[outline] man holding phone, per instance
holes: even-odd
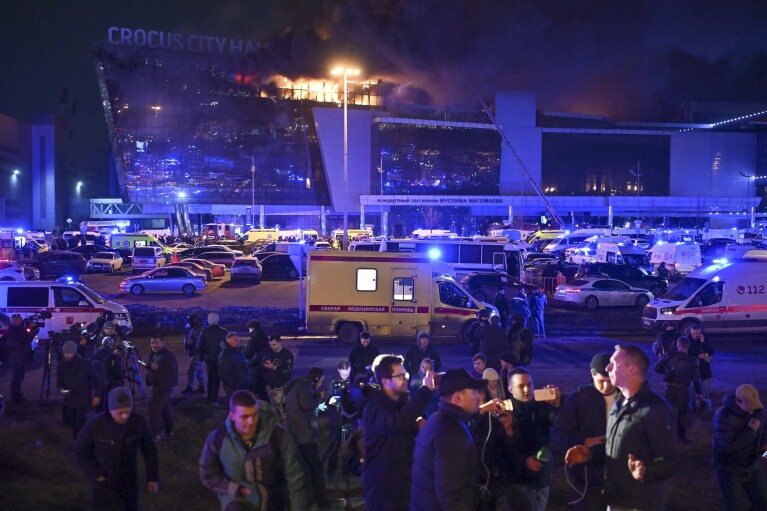
[[[520,508],[535,511],[544,511],[547,506],[551,476],[550,429],[553,425],[558,413],[561,398],[558,387],[548,385],[542,389],[535,390],[531,374],[524,368],[519,367],[508,372],[509,384],[508,388],[513,406],[512,417],[512,427],[513,433],[509,443],[511,464],[513,474],[510,480],[514,482],[508,485],[505,492],[508,502],[517,502],[526,503]]]

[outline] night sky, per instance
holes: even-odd
[[[431,102],[440,107],[477,108],[479,97],[491,98],[495,89],[526,89],[538,93],[538,109],[596,114],[626,121],[679,121],[684,101],[767,102],[767,1],[620,1],[340,0],[210,1],[192,0],[133,0],[129,2],[26,0],[5,3],[0,20],[0,112],[29,121],[36,113],[56,113],[71,120],[75,138],[97,147],[107,147],[106,129],[95,76],[93,45],[106,37],[108,26],[203,34],[260,41],[259,62],[289,77],[328,77],[328,70],[342,57],[362,68],[365,76],[383,78],[426,91]]]

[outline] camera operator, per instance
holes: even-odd
[[[97,407],[98,412],[104,411],[106,398],[112,389],[122,386],[124,382],[124,375],[122,365],[123,346],[121,342],[116,348],[113,337],[105,337],[102,341],[100,347],[94,352],[93,357],[94,368],[98,367],[98,373],[100,377],[103,388],[101,403]]]
[[[325,409],[328,415],[328,427],[330,434],[331,444],[326,454],[328,462],[326,474],[326,479],[331,482],[335,477],[338,464],[338,454],[341,446],[340,435],[342,427],[351,426],[350,421],[344,417],[341,408],[341,400],[347,385],[351,382],[350,378],[351,374],[351,366],[347,360],[343,360],[337,365],[338,377],[334,378],[330,384],[326,396],[325,402],[320,406],[320,410]],[[346,475],[345,472],[341,475]]]
[[[62,408],[64,424],[73,428],[73,438],[75,438],[86,421],[86,414],[89,406],[96,406],[100,404],[102,393],[102,382],[90,362],[83,359],[77,353],[77,345],[72,341],[66,341],[62,348],[63,360],[57,364],[57,387],[63,398],[63,408]]]
[[[24,379],[26,367],[29,363],[33,354],[32,347],[32,342],[39,330],[36,322],[25,322],[19,314],[13,314],[10,319],[10,324],[8,330],[3,336],[3,341],[6,346],[8,354],[8,365],[13,368],[13,372],[11,380],[11,399],[13,404],[19,404],[25,401],[21,387]]]
[[[159,441],[166,437],[173,437],[173,418],[170,401],[170,397],[174,387],[178,385],[178,366],[174,354],[165,347],[163,337],[155,334],[150,341],[151,353],[147,367],[147,374],[146,381],[147,385],[152,387],[152,395],[148,404],[148,412],[155,442]]]

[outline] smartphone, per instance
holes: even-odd
[[[552,400],[556,398],[556,389],[535,389],[534,392],[534,397],[535,401],[547,401]]]
[[[511,400],[507,399],[508,400],[501,401],[501,406],[503,407],[504,411],[513,411],[513,404]]]

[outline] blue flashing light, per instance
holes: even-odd
[[[721,259],[717,259],[713,260],[713,263],[716,264],[725,264],[729,261],[725,258],[719,258]]]
[[[16,231],[19,234],[23,234],[24,232],[25,231],[21,228],[17,228]]]
[[[441,251],[437,248],[433,248],[429,249],[428,254],[429,258],[433,260],[437,260],[441,258]]]

